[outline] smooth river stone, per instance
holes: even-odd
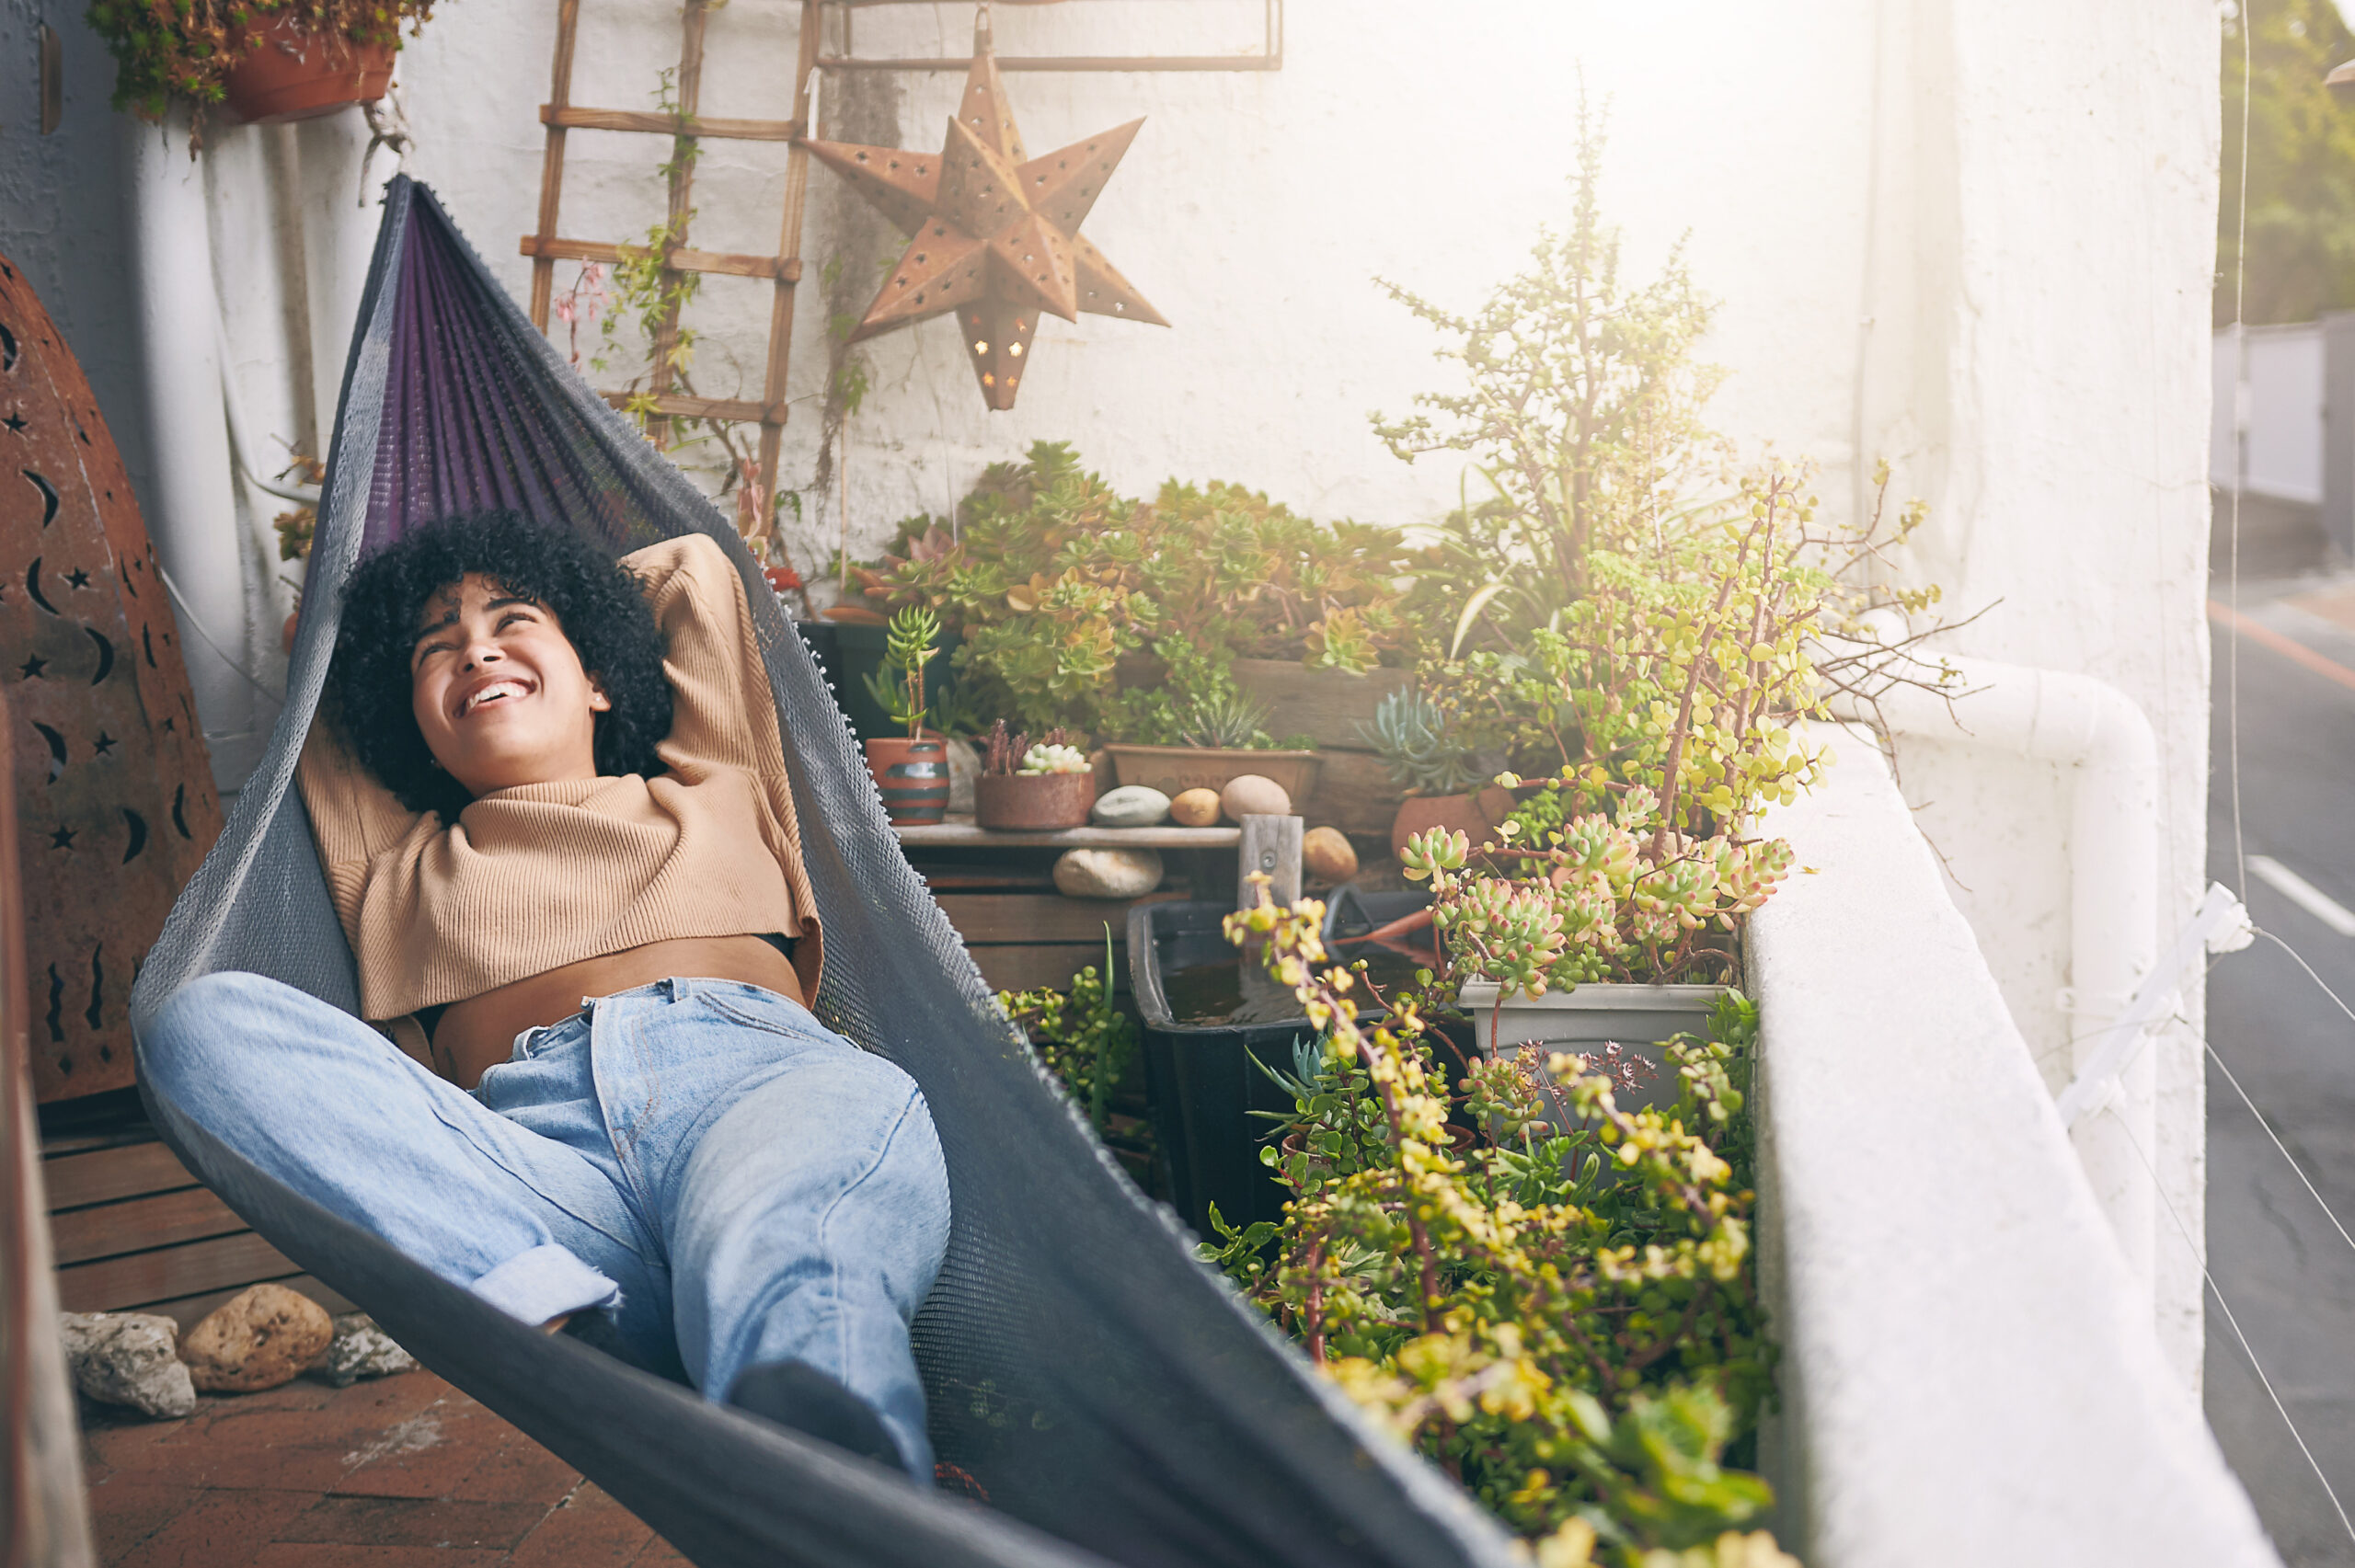
[[[1110,828],[1144,828],[1158,825],[1169,817],[1172,804],[1168,796],[1157,789],[1142,785],[1131,785],[1116,788],[1097,797],[1091,810],[1091,818],[1096,825]]]
[[[1356,853],[1347,837],[1332,827],[1322,826],[1309,830],[1304,836],[1302,846],[1303,865],[1310,876],[1334,883],[1344,882],[1356,876],[1360,866]]]
[[[1246,773],[1235,776],[1227,782],[1220,795],[1221,807],[1227,817],[1238,821],[1246,815],[1290,816],[1293,807],[1286,791],[1273,781],[1261,775]]]
[[[242,1291],[191,1328],[179,1345],[179,1358],[188,1365],[194,1386],[202,1391],[258,1392],[290,1381],[332,1344],[335,1331],[330,1317],[316,1301],[282,1286],[265,1283]]]
[[[1213,827],[1219,820],[1221,805],[1219,794],[1209,789],[1198,787],[1182,791],[1171,803],[1171,818],[1178,824],[1188,827]]]
[[[1055,885],[1063,894],[1077,898],[1128,899],[1142,897],[1158,887],[1165,872],[1160,855],[1153,850],[1085,848],[1064,852],[1052,869]]]

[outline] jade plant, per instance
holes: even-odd
[[[1260,949],[1269,970],[1293,990],[1319,1039],[1297,1052],[1287,1137],[1268,1157],[1292,1196],[1283,1219],[1236,1229],[1213,1213],[1218,1241],[1202,1251],[1354,1401],[1461,1482],[1552,1568],[1795,1567],[1757,1525],[1773,1502],[1766,1482],[1740,1468],[1771,1389],[1772,1361],[1753,1274],[1749,1082],[1757,1011],[1737,994],[1719,1002],[1707,1041],[1683,1036],[1666,1047],[1678,1094],[1665,1107],[1624,1111],[1630,1065],[1529,1048],[1476,1065],[1453,1089],[1433,1053],[1420,995],[1393,993],[1376,1019],[1361,976],[1329,959],[1318,901],[1274,907],[1262,885],[1259,906],[1227,918],[1229,938]]]
[[[175,99],[190,104],[200,119],[224,97],[226,79],[238,63],[260,44],[259,29],[284,17],[302,30],[358,47],[397,46],[403,22],[414,32],[431,17],[433,0],[92,0],[86,14],[90,28],[106,42],[118,65],[112,105],[151,121],[160,120]]]
[[[1870,697],[1891,682],[1942,688],[1947,672],[1915,653],[1935,624],[1830,658],[1824,641],[1875,619],[1921,616],[1938,601],[1937,590],[1888,588],[1904,576],[1897,554],[1927,514],[1919,501],[1890,509],[1885,464],[1857,517],[1825,518],[1807,464],[1766,459],[1737,474],[1728,443],[1706,428],[1702,409],[1721,377],[1695,357],[1712,312],[1674,250],[1653,280],[1635,285],[1621,276],[1619,236],[1599,212],[1602,129],[1582,106],[1570,225],[1541,234],[1531,265],[1469,314],[1450,311],[1393,285],[1391,292],[1446,338],[1442,355],[1462,367],[1463,389],[1419,397],[1419,413],[1375,426],[1399,457],[1457,452],[1484,492],[1442,520],[1407,607],[1421,634],[1417,681],[1458,745],[1504,754],[1509,768],[1555,780],[1540,814],[1609,813],[1613,796],[1640,786],[1657,802],[1654,858],[1666,858],[1668,835],[1739,828],[1765,802],[1793,798],[1830,757],[1798,724],[1830,690]]]

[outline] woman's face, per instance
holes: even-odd
[[[523,784],[595,777],[593,716],[613,705],[596,678],[587,672],[554,612],[534,601],[513,597],[491,579],[472,573],[433,596],[422,611],[411,656],[412,711],[434,760],[474,797]]]

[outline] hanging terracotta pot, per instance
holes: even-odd
[[[945,742],[936,737],[915,739],[893,738],[866,740],[865,749],[870,773],[880,793],[890,822],[894,826],[939,823],[945,816],[950,789],[950,772]]]
[[[382,98],[389,88],[396,46],[389,43],[361,45],[334,31],[314,31],[299,27],[289,12],[263,21],[231,29],[226,49],[241,58],[224,81],[228,108],[246,123],[278,123],[318,117],[350,104]]]
[[[1392,824],[1391,841],[1393,856],[1400,855],[1410,838],[1435,828],[1465,833],[1473,848],[1497,841],[1496,826],[1513,809],[1514,798],[1511,791],[1493,784],[1476,795],[1457,795],[1440,796],[1408,796],[1401,804]]]

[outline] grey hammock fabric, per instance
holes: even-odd
[[[216,969],[258,971],[356,1011],[354,964],[330,905],[293,773],[327,671],[342,585],[361,554],[442,512],[499,503],[586,530],[617,553],[692,529],[722,540],[744,574],[779,713],[831,961],[814,1008],[829,1024],[910,1071],[926,1093],[947,1152],[956,1219],[946,1266],[914,1331],[939,1458],[968,1474],[986,1504],[930,1491],[716,1405],[568,1337],[535,1333],[204,1139],[177,1150],[235,1209],[297,1264],[362,1304],[423,1361],[584,1471],[701,1564],[1503,1564],[1505,1539],[1446,1479],[1370,1426],[1190,1253],[1181,1229],[1128,1184],[1048,1083],[897,846],[843,717],[733,532],[697,490],[581,383],[511,301],[427,190],[401,178],[391,188],[345,379],[283,715],[217,846],[182,894],[133,990],[137,1028],[180,986]]]

